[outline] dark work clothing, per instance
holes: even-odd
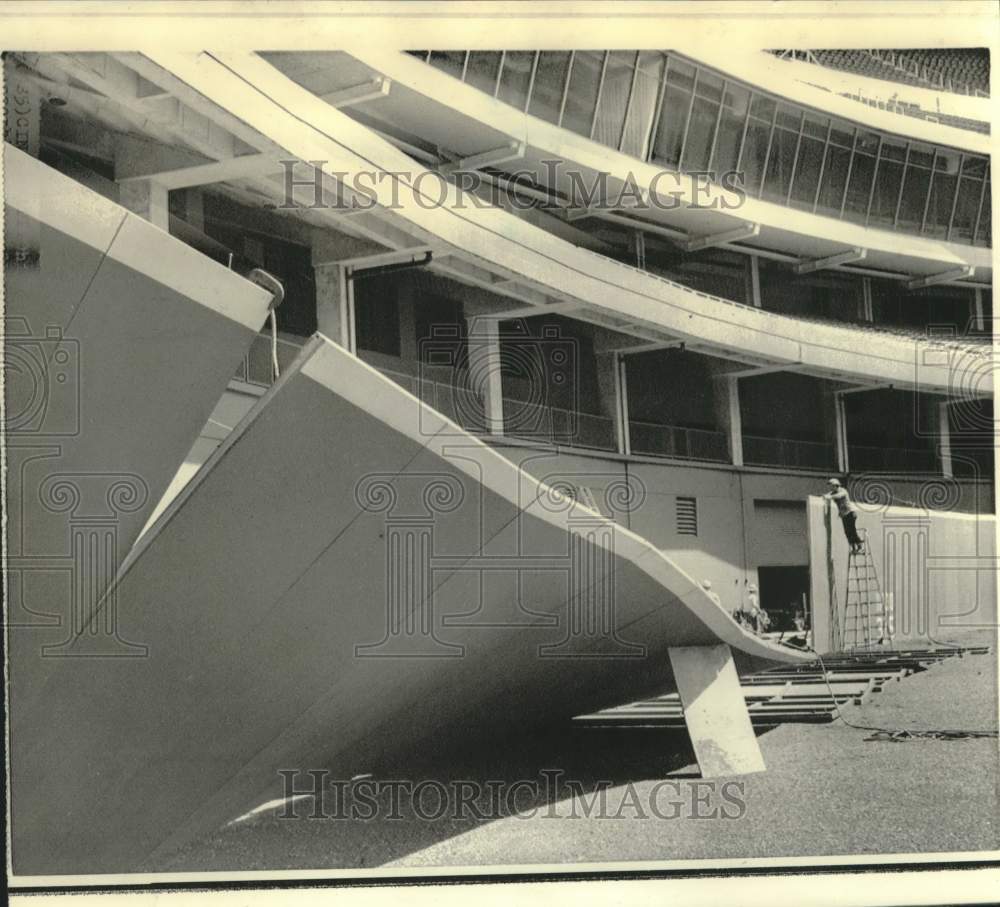
[[[857,530],[857,512],[849,512],[842,517],[842,523],[847,540],[852,547],[859,546],[863,544]]]

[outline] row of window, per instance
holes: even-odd
[[[991,239],[989,158],[886,134],[778,99],[676,55],[657,51],[414,51],[414,55],[521,110],[640,159],[683,172],[742,172],[747,195],[852,222],[989,247]]]

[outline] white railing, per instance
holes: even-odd
[[[721,432],[633,420],[629,421],[630,446],[633,453],[641,455],[720,462],[728,462],[729,458],[727,436]]]
[[[807,469],[831,469],[835,461],[834,453],[831,444],[793,439],[743,435],[744,462],[748,465],[776,466]]]
[[[614,419],[605,416],[586,413],[504,397],[504,433],[512,437],[543,441],[550,444],[608,451],[617,451],[617,439]]]

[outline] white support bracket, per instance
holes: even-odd
[[[544,305],[532,305],[494,313],[487,313],[477,316],[484,319],[505,320],[517,318],[527,318],[550,314],[565,314],[583,308],[583,302],[563,302]]]
[[[281,166],[272,156],[264,154],[249,154],[238,157],[198,165],[142,175],[123,177],[117,182],[126,183],[152,179],[171,190],[202,186],[237,179],[256,177],[279,172]]]
[[[711,646],[670,647],[668,652],[683,710],[686,725],[703,778],[707,779],[765,771],[765,765],[751,722],[731,651],[727,644]]]
[[[649,352],[660,350],[677,349],[685,349],[685,341],[677,340],[671,340],[669,341],[653,341],[646,343],[639,343],[623,347],[614,347],[613,351],[623,356]]]
[[[341,108],[382,98],[388,96],[392,83],[390,79],[381,76],[367,82],[333,91],[319,96],[321,100],[336,108]]]
[[[851,249],[823,258],[799,262],[794,268],[794,272],[798,275],[803,275],[849,263],[865,260],[867,255],[867,250],[859,247],[852,247]]]
[[[440,174],[446,175],[461,171],[469,171],[506,162],[511,160],[522,159],[527,151],[525,142],[512,141],[498,148],[488,150],[480,153],[442,164],[439,169]]]
[[[802,366],[802,362],[794,362],[792,363],[787,363],[763,365],[750,368],[723,372],[725,376],[731,378],[747,378],[787,371],[792,373]]]
[[[936,285],[970,278],[974,276],[976,269],[972,266],[965,266],[936,274],[918,278],[907,281],[905,285],[908,290],[916,290]]]
[[[682,244],[685,252],[696,252],[728,243],[735,242],[757,237],[760,231],[760,223],[746,223],[741,226],[730,230],[689,239]]]

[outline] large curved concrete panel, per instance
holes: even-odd
[[[807,656],[749,636],[684,573],[640,537],[549,488],[325,338],[316,337],[135,546],[114,588],[122,632],[149,647],[145,659],[58,659],[42,693],[14,727],[14,867],[20,873],[130,870],[257,804],[277,786],[279,769],[369,770],[380,757],[418,747],[432,734],[478,735],[560,718],[674,684],[667,647],[729,644],[742,665],[807,660]]]
[[[862,380],[949,394],[990,392],[981,379],[988,348],[970,351],[946,342],[936,343],[934,355],[926,354],[928,344],[893,335],[872,336],[856,329],[784,316],[699,293],[577,247],[498,208],[457,204],[457,187],[416,166],[413,161],[382,138],[300,86],[254,54],[150,53],[155,67],[139,65],[147,77],[200,93],[202,110],[211,111],[246,141],[270,148],[278,146],[302,161],[322,161],[325,172],[347,174],[349,179],[368,174],[359,184],[372,202],[391,210],[391,219],[443,253],[481,262],[533,287],[549,288],[555,297],[570,297],[604,314],[686,340],[690,348],[717,356],[791,366],[807,374],[847,381]]]
[[[21,728],[12,756],[15,804],[23,787],[16,782],[25,758],[43,739],[31,725],[32,707],[47,674],[72,651],[94,655],[141,656],[144,648],[118,634],[111,609],[106,623],[91,623],[93,611],[194,441],[266,317],[271,295],[137,217],[12,147],[5,144],[5,371],[5,594],[11,726]]]

